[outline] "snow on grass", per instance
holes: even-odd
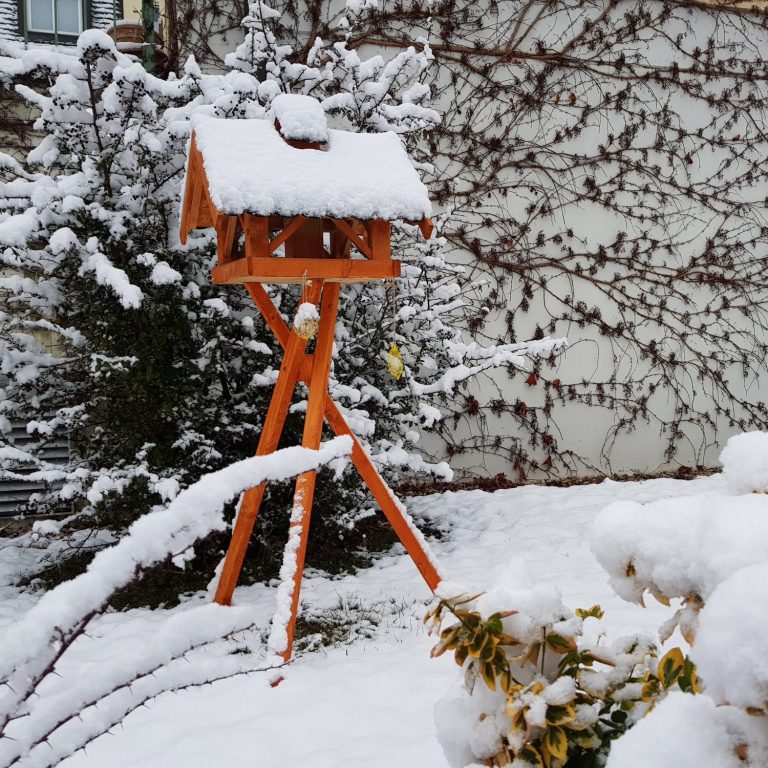
[[[448,654],[435,661],[428,658],[433,639],[427,636],[420,621],[431,594],[399,545],[364,572],[332,579],[310,570],[305,577],[301,600],[317,614],[335,609],[341,598],[372,606],[394,606],[382,611],[378,630],[372,638],[300,656],[284,673],[286,679],[275,689],[270,688],[266,675],[244,677],[177,694],[168,694],[129,716],[124,724],[63,764],[67,768],[124,768],[162,764],[163,768],[205,768],[225,764],[233,768],[307,766],[314,768],[389,768],[393,765],[445,768],[446,762],[435,735],[434,705],[456,681],[458,670]],[[534,581],[560,587],[565,603],[575,608],[601,603],[607,613],[604,623],[613,638],[636,631],[652,633],[674,610],[657,604],[645,609],[622,602],[607,585],[606,575],[589,550],[590,529],[599,510],[614,501],[650,502],[662,498],[725,490],[721,476],[690,481],[658,480],[634,483],[610,483],[569,488],[528,487],[488,493],[473,490],[412,499],[407,505],[418,523],[428,521],[442,531],[442,538],[431,545],[449,580],[480,591],[515,573],[515,558],[523,558]],[[98,667],[103,654],[118,658],[140,643],[151,643],[157,628],[169,612],[138,610],[101,617],[91,637],[77,641],[67,671],[85,676]],[[257,585],[236,590],[236,604],[249,607],[264,636],[246,635],[239,642],[261,654],[275,602],[275,587]],[[11,612],[0,611],[0,621],[11,621]],[[11,606],[15,595],[6,589]]]

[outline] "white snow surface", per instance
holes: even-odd
[[[273,117],[280,122],[280,131],[286,139],[316,142],[328,142],[328,127],[326,115],[319,101],[309,96],[285,93],[277,96],[272,100],[271,111]]]
[[[220,211],[233,215],[248,212],[260,216],[272,214],[326,217],[417,221],[432,214],[427,191],[397,135],[391,132],[372,134],[329,130],[327,150],[301,149],[288,146],[269,120],[251,119],[239,120],[219,119],[204,115],[194,115],[191,120],[197,146],[202,154],[212,200]]]
[[[731,489],[737,493],[768,492],[768,433],[759,431],[752,431],[731,436],[719,456],[723,465],[723,473]]]
[[[389,768],[393,765],[444,768],[448,764],[435,736],[434,706],[458,680],[459,671],[448,654],[433,661],[428,656],[435,639],[427,636],[421,621],[430,595],[413,564],[399,546],[361,573],[333,578],[309,569],[302,588],[303,611],[321,614],[341,608],[352,616],[367,616],[370,632],[347,645],[301,655],[283,671],[284,681],[271,689],[268,674],[258,672],[179,693],[166,694],[128,716],[124,724],[63,763],[64,768],[126,768],[161,765],[165,768],[209,768],[217,766],[282,768],[300,764],[317,768]],[[546,590],[559,586],[566,604],[576,608],[601,603],[607,616],[597,627],[608,629],[609,640],[637,632],[652,633],[674,610],[653,603],[647,610],[624,602],[607,587],[606,576],[589,549],[589,531],[598,512],[613,501],[651,502],[663,498],[726,490],[724,480],[720,476],[689,481],[665,480],[558,488],[533,486],[488,493],[477,491],[449,493],[407,500],[418,525],[428,520],[443,536],[430,542],[448,580],[467,589],[490,589],[501,582],[513,590],[522,557],[532,580]],[[62,668],[57,690],[92,677],[141,646],[152,647],[159,629],[170,618],[211,600],[200,593],[173,610],[141,610],[107,614],[96,621],[88,636],[78,640]],[[235,599],[237,610],[244,610],[259,629],[226,642],[219,651],[191,654],[185,668],[229,664],[246,657],[227,652],[248,647],[255,651],[254,667],[269,656],[264,644],[275,603],[275,584],[237,588]],[[0,629],[14,623],[36,595],[0,587]],[[15,573],[25,554],[6,539],[0,564],[0,578]]]
[[[762,709],[768,701],[768,551],[764,563],[740,569],[717,587],[701,611],[696,639],[691,655],[706,686],[706,693],[717,703],[729,703],[736,706]]]

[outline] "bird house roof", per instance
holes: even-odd
[[[270,120],[249,119],[245,120],[225,119],[197,115],[192,117],[195,145],[201,156],[210,200],[219,212],[230,215],[248,213],[258,216],[272,215],[420,221],[432,214],[427,192],[397,135],[393,133],[364,134],[328,129],[324,149],[300,148],[291,145]]]

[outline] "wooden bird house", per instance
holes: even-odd
[[[320,103],[307,96],[283,95],[274,99],[272,120],[225,120],[208,117],[193,117],[193,128],[181,221],[181,238],[184,243],[190,230],[216,227],[219,260],[211,275],[216,284],[259,283],[298,283],[315,278],[333,282],[359,282],[399,277],[400,262],[391,258],[390,221],[401,220],[418,223],[425,238],[431,234],[429,198],[398,137],[394,133],[362,134],[328,129]]]
[[[272,120],[229,120],[200,116],[193,118],[180,232],[183,243],[192,229],[216,228],[218,260],[211,273],[215,284],[243,284],[285,352],[255,453],[263,456],[276,450],[297,383],[305,383],[308,393],[302,447],[318,449],[324,422],[338,435],[348,435],[352,441],[351,460],[431,589],[441,581],[434,559],[403,506],[391,492],[328,392],[341,283],[393,279],[400,275],[400,263],[391,255],[390,226],[395,219],[418,223],[425,238],[431,236],[430,205],[427,193],[396,134],[357,134],[329,129],[321,105],[310,97],[286,95],[274,99]],[[286,626],[279,626],[277,611],[270,647],[286,659],[290,658],[316,478],[314,470],[297,476],[290,532],[281,573],[289,574],[278,589],[278,605],[290,605]],[[244,493],[214,600],[224,605],[231,602],[265,489],[263,484]],[[298,283],[303,286],[301,304],[290,328],[260,283]],[[301,332],[309,316],[312,333]],[[306,347],[316,332],[310,355]]]

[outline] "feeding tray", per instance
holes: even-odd
[[[181,221],[182,243],[191,230],[216,227],[218,261],[212,272],[213,283],[298,283],[316,278],[331,282],[359,282],[394,278],[400,275],[400,262],[391,258],[390,223],[396,220],[418,222],[425,238],[432,232],[428,193],[395,133],[363,134],[329,129],[320,104],[309,97],[282,94],[273,101],[272,120],[252,119],[235,120],[194,116]]]

